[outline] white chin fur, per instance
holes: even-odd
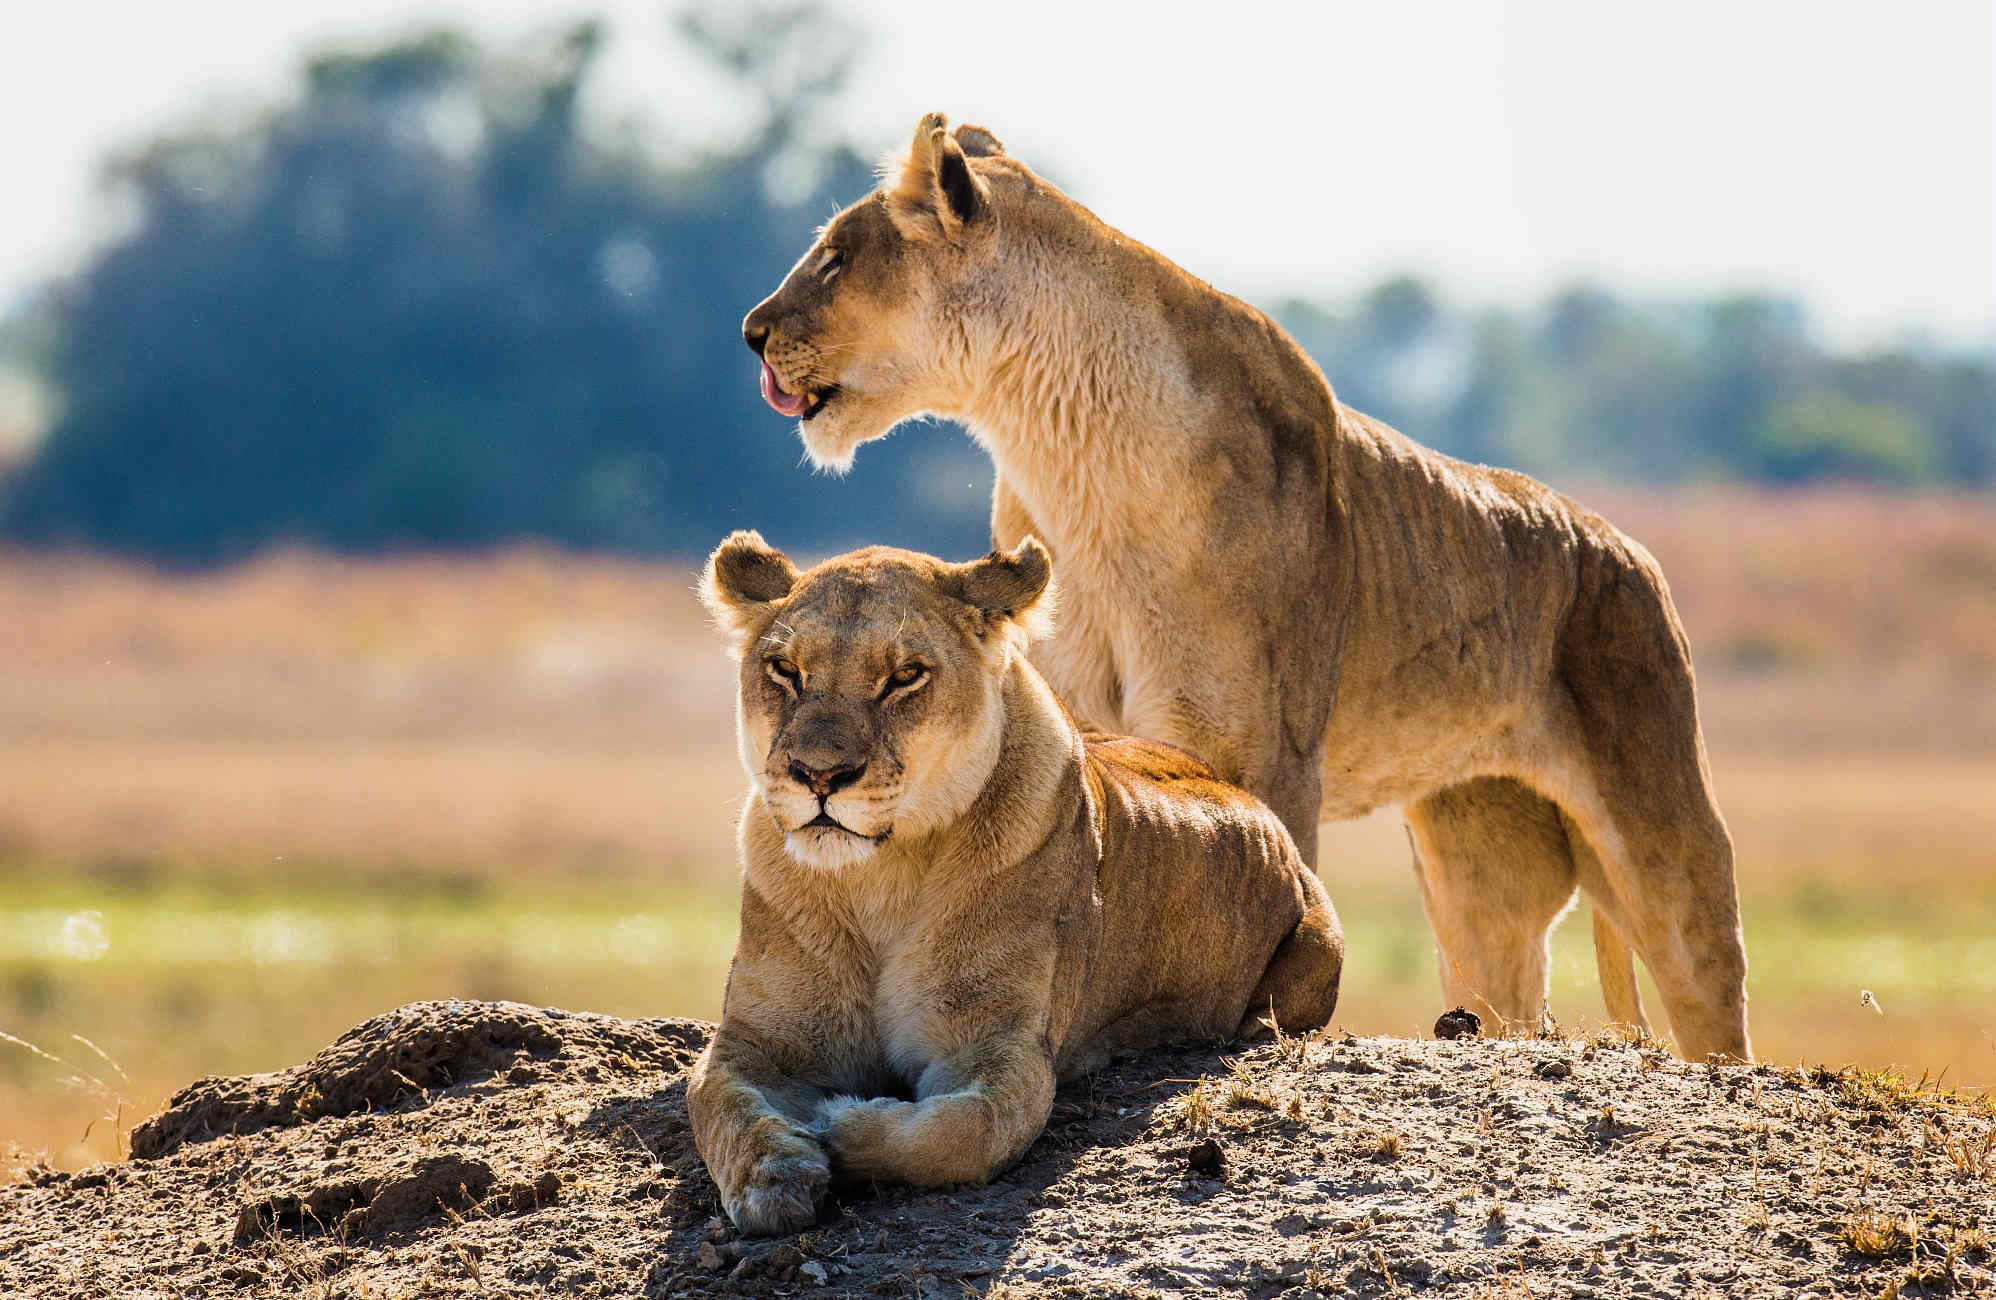
[[[853,467],[858,441],[842,445],[836,437],[827,438],[817,434],[808,424],[800,421],[798,428],[808,459],[816,470],[842,477]]]
[[[784,838],[786,850],[792,858],[800,864],[818,870],[833,871],[857,865],[871,859],[878,851],[877,842],[860,836],[827,827],[786,831]]]

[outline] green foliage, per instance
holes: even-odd
[[[586,131],[576,108],[603,41],[587,22],[536,49],[500,56],[448,32],[311,60],[301,101],[259,122],[160,139],[114,165],[112,182],[136,203],[136,227],[52,296],[50,375],[63,411],[31,462],[0,493],[0,528],[17,539],[87,545],[197,563],[224,561],[284,539],[343,548],[480,545],[530,535],[590,548],[702,551],[733,527],[760,525],[789,546],[824,547],[867,537],[968,552],[982,549],[989,468],[965,439],[906,439],[870,458],[869,474],[834,482],[803,474],[792,428],[763,407],[736,322],[778,280],[836,197],[854,198],[872,183],[868,167],[850,151],[816,149],[806,194],[782,200],[764,182],[770,160],[799,150],[800,124],[844,73],[845,28],[816,11],[793,6],[773,15],[718,9],[683,24],[691,55],[723,67],[755,109],[753,127],[734,149],[668,168]],[[783,71],[829,53],[808,81]],[[760,36],[731,41],[723,31],[746,21]]]
[[[1757,466],[1770,480],[1791,482],[1822,478],[1855,478],[1904,483],[1932,478],[1939,451],[1929,431],[1903,410],[1888,405],[1866,402],[1836,391],[1817,391],[1784,401],[1775,407],[1751,448]]]

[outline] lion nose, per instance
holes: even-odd
[[[756,313],[752,312],[743,322],[743,337],[750,349],[759,357],[763,356],[770,333],[770,327],[756,319]]]
[[[867,765],[863,763],[853,766],[842,765],[823,769],[813,768],[797,760],[791,760],[788,771],[792,777],[822,799],[858,781],[864,774]]]

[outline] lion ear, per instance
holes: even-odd
[[[1000,156],[1005,152],[1002,142],[987,128],[978,125],[961,124],[951,133],[968,158]]]
[[[1050,553],[1036,538],[1029,536],[1010,552],[995,550],[981,560],[948,567],[942,584],[946,592],[978,609],[991,622],[1016,626],[1029,637],[1044,633],[1050,616],[1052,564]]]
[[[745,530],[732,533],[710,556],[698,588],[701,600],[739,652],[742,643],[769,612],[772,605],[790,593],[798,575],[793,563],[780,551],[768,545],[757,531]]]
[[[988,189],[971,171],[963,145],[947,132],[947,118],[942,113],[929,113],[918,122],[910,150],[886,196],[890,215],[906,237],[915,238],[937,233],[952,238],[965,225],[977,219],[988,202]]]

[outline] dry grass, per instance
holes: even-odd
[[[1996,501],[1968,493],[1902,493],[1832,488],[1795,493],[1716,488],[1657,495],[1618,489],[1582,490],[1579,496],[1649,548],[1663,566],[1704,668],[1819,669],[1849,664],[1890,672],[1996,673]]]
[[[1915,1230],[1905,1217],[1872,1212],[1861,1212],[1845,1220],[1839,1229],[1838,1240],[1849,1253],[1868,1259],[1883,1259],[1912,1255],[1918,1239]]]
[[[476,934],[581,889],[589,924],[614,925],[622,907],[680,916],[659,896],[722,898],[733,889],[733,821],[742,786],[732,744],[732,670],[691,595],[691,565],[589,559],[527,549],[485,559],[405,558],[360,562],[287,552],[217,575],[178,578],[96,560],[0,557],[0,939],[44,913],[100,907],[131,931],[153,914],[185,925],[236,906],[364,917],[416,893],[454,901],[453,939],[351,969],[257,966],[240,952],[203,963],[0,957],[0,1028],[93,1062],[67,1035],[83,1033],[130,1069],[135,1110],[198,1072],[275,1067],[397,999],[456,994],[509,996],[640,1013],[711,1013],[728,940],[704,927],[673,956],[670,974],[506,954]],[[1580,493],[1658,554],[1694,642],[1714,774],[1738,847],[1754,977],[1755,1042],[1768,1059],[1930,1067],[1965,1085],[1996,1080],[1996,875],[1996,502],[1833,492],[1799,495]],[[1437,1009],[1432,950],[1396,817],[1385,814],[1326,829],[1322,859],[1352,940],[1340,1024],[1358,1032],[1426,1033]],[[0,1043],[0,1134],[71,1163],[112,1153],[104,1125],[75,1138],[106,1107],[59,1087],[61,1070]],[[1575,1029],[1600,1014],[1583,924],[1565,926],[1555,944],[1555,1009]],[[1215,1080],[1199,1094],[1210,1115],[1268,1110],[1253,1079]],[[1859,988],[1876,989],[1886,1016],[1859,1004]]]

